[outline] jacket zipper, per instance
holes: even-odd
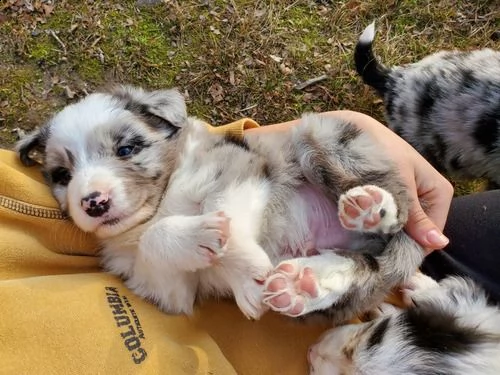
[[[37,207],[27,203],[3,196],[0,196],[0,206],[16,212],[21,214],[43,218],[48,219],[64,220],[67,218],[60,210],[56,209],[41,207]]]

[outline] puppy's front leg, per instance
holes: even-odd
[[[192,314],[199,280],[199,273],[180,270],[162,262],[152,263],[152,258],[144,259],[140,253],[134,264],[132,275],[126,281],[126,285],[136,294],[151,301],[159,306],[161,310],[173,314]]]
[[[170,216],[162,219],[149,228],[140,239],[141,254],[145,261],[154,264],[161,263],[170,268],[191,272],[212,266],[224,253],[227,247],[226,243],[229,236],[229,220],[223,212],[214,212],[196,216]]]
[[[197,291],[199,276],[196,270],[208,267],[221,256],[225,248],[229,230],[229,221],[223,213],[216,212],[198,216],[170,216],[159,221],[149,228],[139,240],[139,251],[132,274],[127,281],[127,286],[139,295],[149,299],[158,304],[162,310],[171,313],[192,313]]]
[[[273,268],[272,262],[267,254],[261,246],[252,238],[237,231],[228,241],[228,250],[221,261],[219,266],[219,274],[231,288],[237,304],[240,309],[247,318],[258,319],[268,309],[262,304],[263,292],[263,285],[266,278]]]

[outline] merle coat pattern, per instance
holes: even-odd
[[[309,358],[311,365],[311,375],[451,375],[495,375],[500,373],[500,310],[498,306],[490,305],[483,290],[468,279],[450,276],[438,283],[423,274],[416,274],[403,290],[404,300],[409,307],[405,310],[400,310],[391,305],[383,305],[380,309],[378,318],[366,323],[343,326],[326,332],[317,344],[310,349]]]
[[[487,178],[492,186],[500,186],[500,52],[489,49],[474,50],[470,52],[458,51],[442,51],[431,55],[418,62],[403,66],[387,67],[378,62],[373,53],[372,46],[375,35],[375,27],[373,22],[362,34],[356,46],[355,53],[356,68],[365,83],[373,87],[384,101],[388,126],[409,143],[440,171],[454,177],[463,178]]]

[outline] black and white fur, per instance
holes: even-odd
[[[146,91],[131,87],[120,87],[108,92],[92,94],[59,112],[45,126],[29,135],[18,144],[19,155],[25,165],[33,165],[31,152],[36,149],[43,154],[43,171],[60,206],[82,230],[94,233],[102,243],[102,261],[107,270],[122,277],[134,292],[157,303],[164,310],[171,313],[191,313],[197,296],[232,295],[245,316],[257,318],[268,308],[294,317],[321,311],[336,321],[343,321],[378,304],[392,287],[405,281],[415,272],[423,257],[423,250],[401,230],[407,218],[408,200],[406,189],[394,168],[368,136],[350,124],[331,117],[311,114],[304,116],[294,131],[272,134],[248,134],[241,139],[211,133],[202,121],[188,117],[182,96],[175,90]]]
[[[500,310],[497,306],[489,305],[484,291],[468,279],[450,276],[438,283],[423,274],[416,274],[403,291],[404,298],[410,307],[406,310],[399,310],[391,305],[385,305],[381,309],[382,316],[368,323],[346,325],[326,332],[318,343],[310,349],[309,358],[312,375],[460,375],[493,375],[500,374]]]
[[[500,186],[500,52],[489,49],[474,50],[470,52],[454,51],[442,51],[431,55],[413,64],[388,68],[379,63],[373,54],[372,45],[375,35],[375,27],[373,23],[364,30],[355,48],[355,64],[358,72],[366,84],[371,85],[384,100],[388,126],[409,143],[440,171],[453,177],[464,178],[487,178],[493,186]]]

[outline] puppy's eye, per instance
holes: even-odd
[[[131,155],[134,150],[135,146],[129,145],[125,146],[123,146],[118,148],[116,152],[116,155],[119,157],[125,157]]]
[[[68,185],[72,178],[71,174],[69,170],[63,167],[58,167],[56,168],[50,172],[50,176],[53,183],[65,186]]]

